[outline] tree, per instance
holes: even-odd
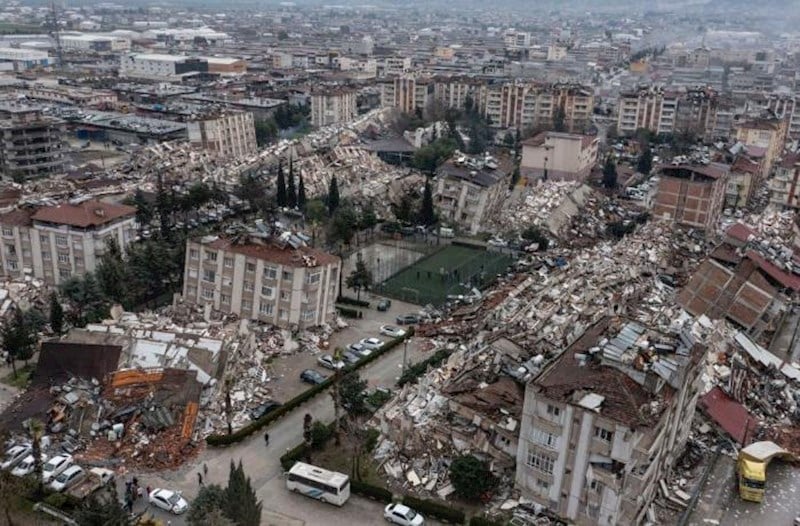
[[[297,196],[294,178],[293,161],[290,157],[289,166],[289,173],[287,185],[286,199],[288,208],[295,208],[297,205]]]
[[[463,455],[453,460],[450,466],[449,475],[454,488],[457,495],[468,500],[475,500],[480,498],[487,492],[491,490],[495,487],[497,482],[494,476],[490,472],[486,463],[471,455]]]
[[[50,326],[52,331],[57,335],[61,334],[63,330],[64,316],[63,308],[56,293],[54,291],[50,297]]]
[[[73,519],[82,526],[133,526],[136,520],[130,515],[116,496],[113,498],[104,498],[94,495],[83,502],[73,514]]]
[[[512,176],[509,185],[509,190],[513,190],[519,182],[521,177],[520,168],[519,164],[516,164],[516,165],[512,173]]]
[[[44,495],[44,488],[42,475],[43,469],[41,445],[41,440],[44,434],[45,430],[44,424],[38,419],[33,418],[28,421],[28,432],[31,439],[32,449],[32,453],[34,461],[34,472],[37,483],[37,491],[40,496]]]
[[[617,184],[617,173],[616,164],[610,154],[606,159],[604,164],[603,171],[603,175],[602,182],[603,186],[607,188],[612,189],[616,188]]]
[[[301,172],[298,176],[299,181],[298,185],[297,200],[297,206],[301,211],[305,209],[307,199],[302,174]]]
[[[378,221],[375,211],[371,203],[368,203],[362,207],[358,227],[361,229],[373,229]]]
[[[24,314],[20,309],[16,308],[12,316],[0,330],[0,335],[3,347],[8,354],[14,377],[18,377],[15,364],[16,360],[26,360],[30,359],[35,351],[38,339],[36,334],[25,320]]]
[[[515,139],[513,134],[510,130],[508,131],[507,131],[504,137],[503,142],[506,147],[510,149],[514,148],[515,143]]]
[[[648,145],[642,152],[639,157],[637,164],[637,170],[641,173],[645,175],[649,175],[652,169],[652,165],[653,157],[652,152]]]
[[[277,178],[277,185],[276,202],[279,207],[283,207],[287,206],[287,192],[282,163],[282,160],[279,160]]]
[[[565,122],[566,118],[566,114],[565,109],[563,103],[556,108],[555,113],[553,117],[553,125],[554,131],[558,132],[562,132],[566,131],[566,126]]]
[[[222,510],[225,516],[233,521],[238,526],[260,526],[262,503],[257,498],[252,486],[250,478],[246,476],[240,459],[238,466],[231,461],[228,484],[225,490],[225,499]]]
[[[208,520],[210,515],[215,512],[220,512],[223,508],[226,496],[225,489],[215,484],[201,486],[196,498],[191,503],[187,516],[187,523],[191,526],[212,526],[212,523]]]
[[[122,253],[116,240],[113,236],[106,241],[106,251],[101,257],[96,271],[98,284],[103,294],[111,300],[124,305],[128,304],[130,287],[128,272],[128,268],[123,258]]]
[[[151,205],[147,201],[141,188],[137,188],[134,194],[133,203],[136,209],[136,221],[140,232],[151,224],[153,217],[153,211]]]
[[[345,280],[346,286],[356,291],[357,293],[357,298],[360,302],[360,294],[361,290],[369,290],[373,283],[373,276],[371,271],[367,267],[359,253],[355,268]]]
[[[350,372],[342,377],[340,383],[340,398],[342,406],[349,415],[354,416],[361,416],[368,412],[365,404],[364,393],[368,385],[366,380],[361,379],[357,372]]]
[[[419,216],[419,223],[426,226],[432,225],[436,223],[436,217],[432,195],[432,191],[429,178],[426,178]]]
[[[335,212],[339,206],[340,202],[340,198],[337,180],[335,174],[331,179],[328,192],[327,201],[328,210],[330,216],[333,216]]]
[[[255,130],[256,142],[259,147],[265,146],[271,143],[278,135],[278,127],[274,119],[269,118],[262,120],[256,120],[254,124]]]
[[[93,323],[103,320],[108,313],[108,305],[93,274],[88,273],[82,277],[72,277],[61,285],[61,292],[68,305],[67,317],[74,326],[83,327],[88,323]]]
[[[522,238],[530,243],[536,243],[538,246],[538,250],[546,250],[549,246],[549,240],[542,231],[542,230],[535,226],[531,225],[522,232],[521,235]]]
[[[340,241],[344,243],[349,244],[355,232],[358,225],[358,217],[354,209],[350,206],[341,206],[335,212],[329,226],[329,241],[333,243]]]

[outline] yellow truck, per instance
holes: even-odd
[[[753,443],[740,450],[737,461],[737,481],[740,497],[744,500],[755,502],[762,502],[764,497],[767,469],[771,460],[777,456],[787,460],[796,460],[793,455],[773,442],[769,441],[762,441]]]

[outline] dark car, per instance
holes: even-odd
[[[326,377],[318,372],[312,369],[305,369],[300,375],[301,380],[308,383],[317,385],[323,383],[326,379]]]
[[[406,314],[397,317],[395,322],[399,325],[411,325],[419,323],[420,319],[416,314]]]
[[[282,404],[278,402],[270,400],[261,404],[253,409],[249,410],[248,414],[252,420],[257,420],[281,406]]]
[[[346,350],[341,354],[341,358],[345,363],[350,364],[354,364],[361,360],[361,356],[355,352],[350,350]]]
[[[391,306],[391,301],[387,299],[381,299],[377,304],[377,310],[383,312],[388,311],[388,310]]]

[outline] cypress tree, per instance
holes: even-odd
[[[261,517],[262,503],[258,501],[254,490],[253,490],[250,478],[245,475],[241,460],[237,466],[231,460],[228,485],[225,491],[225,501],[223,507],[223,514],[237,524],[237,526],[259,526]]]
[[[327,203],[329,212],[329,215],[333,216],[333,214],[336,210],[338,208],[340,199],[337,180],[335,174],[331,179],[329,187]]]
[[[277,188],[276,200],[279,207],[285,207],[287,204],[287,194],[286,185],[284,177],[282,163],[282,159],[278,165]]]
[[[434,224],[436,220],[430,183],[429,179],[426,179],[423,196],[419,218],[420,223],[426,226]]]
[[[63,330],[64,320],[64,312],[60,302],[56,293],[52,293],[50,297],[50,326],[52,331],[56,334],[61,334]]]
[[[293,169],[293,161],[290,157],[289,166],[289,175],[288,179],[286,196],[287,202],[287,206],[290,208],[294,208],[297,204],[297,195],[295,185]]]
[[[299,181],[298,188],[297,205],[300,210],[304,210],[306,202],[306,195],[304,186],[304,182],[302,176],[302,172],[298,176]]]

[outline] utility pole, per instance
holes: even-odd
[[[403,353],[402,364],[401,376],[405,373],[407,360],[407,356],[408,338],[406,338],[403,343],[404,343]]]

